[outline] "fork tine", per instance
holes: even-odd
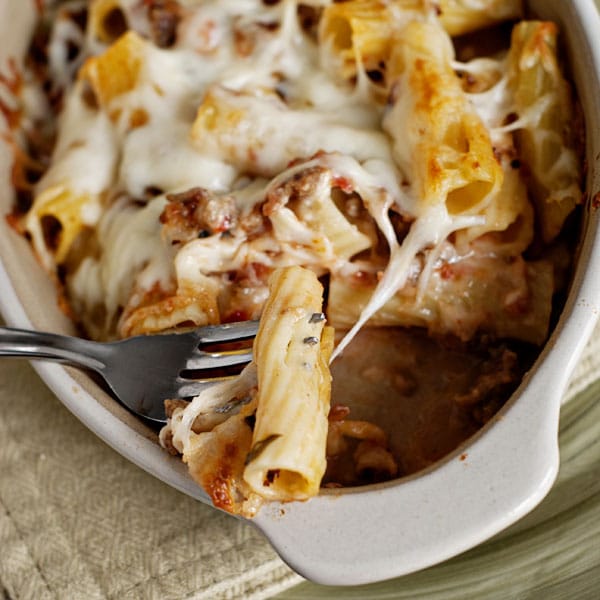
[[[234,374],[229,376],[215,377],[197,380],[187,380],[179,377],[176,382],[179,386],[176,391],[175,397],[182,398],[189,398],[197,395],[206,388],[211,387],[220,382],[229,380],[235,378]]]
[[[203,327],[199,336],[198,340],[200,344],[218,343],[227,341],[247,339],[253,337],[257,334],[259,321],[245,321],[239,322]]]
[[[185,363],[184,370],[194,370],[220,368],[248,363],[252,358],[252,350],[246,349],[234,350],[236,351],[210,353],[199,350],[194,351]]]

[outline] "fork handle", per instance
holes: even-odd
[[[101,372],[105,365],[102,359],[102,349],[100,344],[88,340],[62,335],[12,328],[0,327],[0,357],[24,357],[32,359],[37,358],[62,362],[68,362],[89,368]]]

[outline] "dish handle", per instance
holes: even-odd
[[[558,368],[554,359],[544,361],[531,379],[483,430],[448,458],[428,470],[399,481],[345,491],[326,490],[309,502],[271,505],[264,508],[254,520],[286,563],[303,576],[317,583],[329,585],[359,585],[399,576],[433,565],[474,547],[518,520],[536,506],[549,491],[557,475],[559,460],[557,436],[561,396],[566,384],[568,374],[564,368]]]

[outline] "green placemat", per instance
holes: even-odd
[[[178,492],[143,471],[119,455],[83,426],[48,390],[26,361],[2,359],[0,363],[0,600],[82,599],[119,600],[149,598],[164,600],[189,598],[210,600],[246,598],[257,600],[269,597],[301,580],[279,558],[258,530],[249,523],[232,518]]]

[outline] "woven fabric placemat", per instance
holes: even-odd
[[[67,598],[104,599],[252,599],[269,598],[303,581],[291,571],[277,556],[260,532],[247,522],[234,519],[180,493],[131,464],[92,434],[53,396],[27,362],[8,359],[0,361],[0,600]],[[600,366],[600,326],[590,341],[572,377],[565,399],[573,397],[599,378]]]
[[[153,598],[162,599],[254,599],[267,598],[301,581],[277,556],[261,533],[252,525],[219,512],[174,490],[127,461],[87,430],[48,390],[27,362],[4,358],[0,363],[0,599],[118,599]]]

